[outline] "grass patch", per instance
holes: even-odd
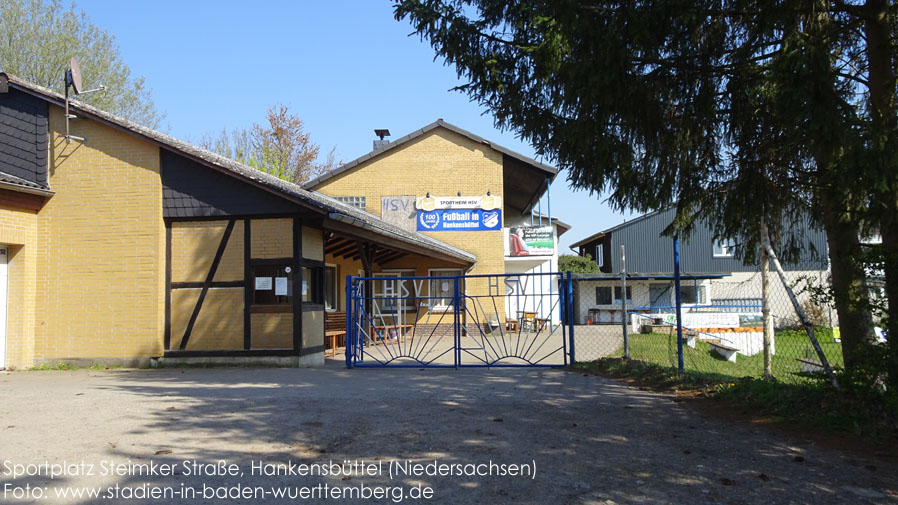
[[[809,381],[798,385],[752,378],[746,378],[735,382],[722,384],[717,389],[715,397],[729,404],[749,408],[755,413],[780,422],[794,424],[814,430],[830,433],[849,433],[875,444],[895,444],[898,440],[898,395],[862,386],[843,384],[842,390],[836,390],[825,380]]]
[[[684,368],[689,373],[698,373],[704,375],[709,379],[721,382],[732,381],[746,377],[763,377],[764,360],[762,352],[749,356],[738,354],[735,362],[729,362],[714,352],[708,343],[697,341],[695,349],[684,345]],[[776,351],[771,360],[774,376],[783,382],[803,383],[816,381],[816,377],[803,374],[796,358],[818,359],[804,331],[789,330],[776,331],[774,342]],[[675,332],[671,335],[652,333],[649,334],[629,334],[630,358],[673,368],[677,368],[677,344]],[[817,338],[830,364],[835,368],[841,368],[843,364],[841,345],[833,340],[832,331],[820,331]],[[616,352],[614,356],[623,356],[623,347]]]
[[[622,379],[628,379],[642,385],[661,390],[684,389],[704,390],[709,388],[713,390],[720,382],[713,378],[698,374],[681,374],[674,368],[653,363],[634,359],[627,360],[622,358],[603,358],[590,362],[581,362],[575,363],[568,368],[573,371],[597,374]]]
[[[817,434],[833,441],[833,435],[851,435],[868,445],[894,447],[898,442],[898,394],[878,390],[868,386],[853,384],[843,377],[843,390],[836,390],[823,378],[804,377],[802,381],[791,383],[748,376],[736,379],[729,379],[733,374],[689,372],[682,374],[668,365],[624,358],[603,358],[593,361],[570,365],[569,370],[624,379],[655,390],[676,391],[684,396],[703,397],[719,403],[713,410],[737,412],[750,417],[773,422],[805,434]]]
[[[118,365],[109,365],[95,364],[88,367],[91,370],[109,370],[118,369],[122,367]]]
[[[48,371],[79,370],[79,367],[70,363],[62,362],[58,362],[54,364],[46,363],[26,369],[29,371]],[[120,365],[112,365],[94,364],[87,367],[90,370],[109,370],[122,368]]]
[[[50,364],[44,363],[38,366],[32,367],[27,370],[31,371],[46,371],[51,370],[55,371],[66,370],[76,370],[79,368],[71,364],[63,362],[59,362],[55,364]]]

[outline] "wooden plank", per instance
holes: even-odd
[[[344,236],[377,243],[384,247],[399,250],[432,258],[444,260],[456,265],[469,265],[467,261],[435,250],[408,242],[404,242],[392,239],[378,233],[354,227],[351,225],[330,219],[324,219],[324,225],[325,229],[334,231]]]
[[[407,255],[407,253],[400,251],[393,251],[391,252],[386,252],[376,258],[375,262],[379,264],[383,264],[391,262],[401,258]]]
[[[170,289],[196,289],[203,288],[207,284],[204,282],[170,282]],[[208,285],[212,288],[240,288],[244,287],[245,282],[241,280],[239,281],[215,281]]]
[[[346,257],[347,254],[354,252],[358,250],[356,242],[349,242],[347,245],[338,249],[333,252],[329,252],[335,257]]]
[[[38,211],[42,209],[48,198],[44,196],[25,193],[4,189],[0,189],[0,205],[9,206],[29,210]]]
[[[302,242],[302,219],[294,216],[293,223],[293,253],[294,265],[292,302],[293,300],[293,348],[298,352],[302,351],[303,302],[301,289],[303,273]]]
[[[171,295],[172,283],[172,231],[171,222],[165,222],[165,231],[166,235],[165,254],[166,267],[165,274],[165,309],[164,319],[164,350],[169,350],[171,346],[171,337],[172,299]]]
[[[251,219],[244,219],[244,318],[244,350],[251,350],[251,307],[254,299],[252,267],[251,262]]]

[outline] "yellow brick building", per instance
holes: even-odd
[[[147,365],[157,358],[195,360],[266,358],[280,364],[324,363],[325,309],[328,295],[326,248],[337,243],[416,264],[468,270],[478,261],[474,254],[388,222],[377,217],[87,105],[70,102],[71,117],[65,118],[66,97],[0,72],[0,204],[0,329],[0,368],[21,368],[60,362]],[[471,163],[495,164],[496,156],[486,151]],[[504,184],[494,167],[482,184]]]
[[[357,251],[337,239],[328,241],[325,262],[335,280],[350,275],[367,275],[386,279],[372,282],[371,290],[375,297],[398,291],[388,279],[392,276],[437,276],[469,274],[464,290],[468,296],[488,296],[493,279],[476,276],[487,275],[554,271],[557,266],[557,237],[570,227],[555,220],[551,220],[556,252],[547,256],[512,258],[507,248],[510,227],[540,225],[534,222],[535,204],[545,193],[557,173],[556,169],[514,152],[440,119],[410,134],[391,142],[376,141],[373,151],[305,184],[305,188],[357,205],[377,217],[413,232],[418,232],[472,254],[477,260],[468,270],[419,256],[374,255],[370,265],[364,265]],[[484,198],[501,202],[497,209],[500,213],[497,225],[492,227],[482,226],[463,231],[446,230],[430,231],[418,220],[427,212],[418,205],[427,197],[459,204],[459,212],[485,213],[480,207]],[[337,294],[330,303],[336,310],[345,310],[345,299],[339,286],[333,289]],[[419,295],[434,297],[440,283],[429,283]],[[438,300],[430,300],[431,310],[445,310],[446,306]],[[428,316],[419,310],[415,313],[419,322]],[[550,223],[544,216],[538,216],[544,226]],[[546,280],[546,293],[554,289]],[[512,310],[504,317],[515,318]]]

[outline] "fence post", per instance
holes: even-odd
[[[683,340],[682,335],[682,307],[680,287],[680,273],[679,244],[678,235],[675,235],[673,240],[674,254],[674,272],[675,290],[676,312],[677,336],[678,370],[681,374],[684,372]]]
[[[773,329],[771,324],[770,303],[769,266],[769,257],[767,252],[767,248],[770,244],[766,222],[762,219],[760,225],[761,240],[762,246],[761,268],[762,288],[762,313],[763,335],[764,373],[765,378],[770,379],[773,377],[772,368],[771,345]]]
[[[459,368],[460,360],[460,341],[461,335],[460,312],[460,289],[459,276],[455,276],[453,281],[454,283],[453,296],[454,318],[454,353],[455,369]]]
[[[348,369],[352,368],[352,353],[354,346],[354,327],[352,314],[353,314],[352,280],[352,276],[347,274],[345,286],[346,296],[345,300],[346,314],[345,354],[346,368]]]
[[[630,356],[629,349],[627,304],[626,302],[627,296],[626,269],[625,247],[622,243],[620,247],[621,261],[621,313],[623,334],[624,350],[624,358],[629,360]]]
[[[779,276],[782,283],[799,318],[802,323],[826,373],[832,384],[835,389],[840,389],[838,381],[815,335],[813,327],[807,318],[787,280],[785,274],[779,261],[771,246],[768,244],[765,248],[772,263]]]
[[[574,323],[573,310],[574,306],[573,301],[573,291],[572,274],[569,270],[566,275],[566,300],[567,304],[566,317],[567,321],[564,323],[568,325],[569,334],[570,364],[575,363],[574,328]]]

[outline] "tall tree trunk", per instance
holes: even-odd
[[[898,222],[882,231],[882,245],[884,254],[885,292],[886,297],[889,302],[886,309],[887,321],[888,343],[890,350],[888,364],[889,383],[891,387],[898,387]]]
[[[858,221],[843,208],[843,199],[839,197],[840,190],[834,189],[822,198],[823,221],[827,236],[832,275],[832,288],[835,307],[838,314],[844,360],[846,368],[855,367],[855,352],[859,344],[873,341],[873,328],[865,272],[861,261],[862,249],[859,237]]]
[[[889,6],[887,0],[868,0],[862,15],[866,40],[866,48],[868,63],[868,83],[871,120],[871,148],[872,152],[870,168],[876,183],[871,202],[871,214],[876,217],[882,239],[883,259],[887,299],[891,301],[886,309],[890,351],[888,365],[889,383],[894,387],[898,386],[898,154],[898,140],[896,132],[898,128],[898,105],[896,101],[896,73],[893,65],[895,49],[890,40],[892,28],[888,14]]]

